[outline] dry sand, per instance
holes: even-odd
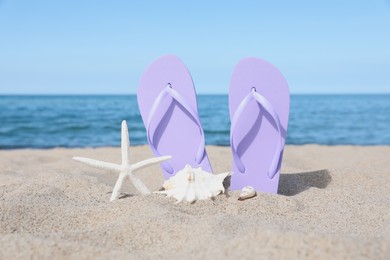
[[[390,259],[390,147],[323,146],[307,145],[286,147],[278,195],[260,194],[251,200],[237,201],[238,193],[229,191],[226,195],[220,195],[214,200],[175,204],[174,200],[155,194],[144,197],[139,195],[128,182],[121,199],[111,203],[108,198],[118,175],[92,168],[71,160],[71,156],[81,156],[120,163],[120,148],[29,150],[18,150],[0,151],[0,259],[70,258],[171,259],[213,258],[242,259],[288,259],[293,258],[328,259],[333,257],[347,259]],[[211,147],[207,148],[215,173],[229,171],[231,160],[229,147]],[[159,189],[163,181],[159,167],[155,166],[136,173],[152,191]],[[148,146],[132,147],[131,154],[133,162],[152,157]]]

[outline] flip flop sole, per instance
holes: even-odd
[[[200,134],[199,127],[194,120],[184,108],[176,100],[169,98],[164,98],[161,102],[161,106],[156,109],[154,117],[156,119],[151,121],[151,129],[154,129],[152,134],[153,142],[157,151],[162,155],[171,155],[172,159],[166,162],[173,168],[174,173],[169,173],[163,168],[164,178],[168,178],[174,175],[178,171],[184,168],[185,164],[189,164],[193,167],[201,167],[207,171],[212,172],[206,151],[205,150],[203,159],[199,164],[196,160],[197,151],[202,139]],[[167,55],[158,59],[150,65],[141,77],[137,94],[137,101],[144,124],[147,127],[150,112],[154,103],[162,91],[170,84],[174,90],[180,94],[193,109],[197,114],[197,103],[196,94],[191,76],[186,67],[176,56],[171,55]]]
[[[239,157],[245,167],[245,173],[240,172],[235,161],[233,159],[231,186],[231,190],[240,190],[245,186],[250,185],[258,191],[277,193],[280,171],[280,164],[275,175],[271,179],[268,174],[274,156],[278,151],[277,145],[278,139],[282,135],[282,147],[284,147],[288,123],[290,98],[288,86],[287,82],[279,70],[269,63],[263,60],[256,58],[245,58],[237,64],[232,75],[229,93],[229,109],[231,122],[238,107],[242,101],[253,89],[267,99],[280,119],[281,133],[278,132],[275,122],[270,115],[256,102],[251,102],[246,106],[245,111],[237,122],[236,128],[232,137],[237,145],[236,150]],[[283,149],[280,156],[283,156]]]

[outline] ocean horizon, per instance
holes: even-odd
[[[0,95],[0,149],[42,148],[69,147],[91,147],[120,146],[120,125],[122,120],[127,120],[130,134],[131,145],[140,145],[147,144],[146,133],[137,105],[136,95],[51,95]],[[291,94],[290,116],[286,143],[297,145],[310,144],[333,145],[390,145],[390,94]],[[198,111],[204,130],[207,145],[229,146],[230,123],[228,104],[228,95],[218,94],[199,94],[198,99]]]

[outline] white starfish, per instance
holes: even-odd
[[[125,120],[122,121],[121,138],[122,165],[111,163],[105,162],[87,158],[79,157],[73,157],[74,160],[81,162],[94,167],[106,170],[119,172],[120,173],[117,181],[114,187],[110,201],[112,201],[118,198],[120,193],[119,193],[124,181],[125,177],[128,176],[133,185],[140,193],[144,195],[151,194],[150,190],[146,187],[142,181],[136,176],[132,173],[142,168],[168,160],[172,158],[171,156],[163,156],[149,159],[141,161],[132,165],[129,162],[129,151],[130,145],[128,129],[127,124]]]

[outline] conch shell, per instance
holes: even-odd
[[[203,200],[210,199],[219,194],[225,191],[223,184],[224,179],[231,173],[229,172],[215,175],[211,173],[204,171],[201,167],[197,168],[193,168],[187,164],[182,170],[176,173],[176,175],[170,178],[163,183],[164,191],[156,191],[155,193],[168,195],[166,197],[173,197],[177,200],[176,204],[184,200],[189,202],[193,202],[197,200]]]

